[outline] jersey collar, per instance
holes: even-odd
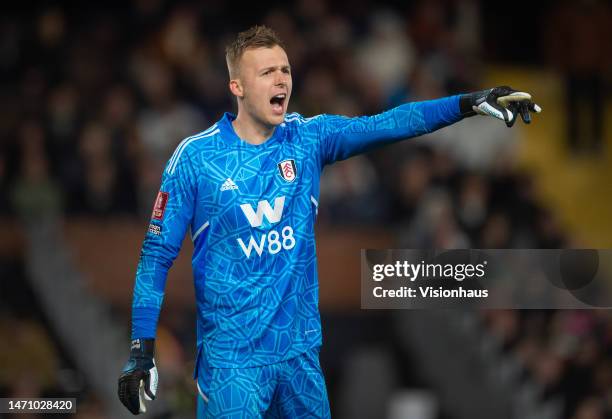
[[[233,127],[232,122],[238,117],[234,114],[226,111],[219,122],[220,131],[222,138],[229,144],[234,144],[248,148],[266,148],[278,142],[283,138],[284,130],[284,123],[277,126],[272,136],[264,142],[260,144],[251,144],[241,139],[236,133]]]

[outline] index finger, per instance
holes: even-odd
[[[507,107],[510,103],[515,102],[526,101],[531,100],[531,96],[529,93],[523,92],[514,92],[509,95],[503,96],[498,98],[497,100],[498,104],[503,105],[501,106]]]

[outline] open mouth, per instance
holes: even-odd
[[[274,96],[270,99],[270,104],[271,102],[273,112],[277,114],[282,114],[284,110],[284,104],[286,100],[287,96],[287,94],[285,93],[281,93]]]

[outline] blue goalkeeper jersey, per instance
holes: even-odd
[[[210,128],[181,142],[166,165],[137,268],[132,310],[132,338],[155,338],[157,322],[163,298],[167,273],[179,251],[185,235],[189,229],[194,245],[192,264],[197,304],[197,327],[198,357],[212,367],[225,368],[265,365],[289,359],[323,343],[318,305],[318,279],[314,228],[319,202],[319,180],[324,166],[381,145],[427,133],[460,120],[459,95],[431,101],[408,103],[374,116],[351,118],[324,114],[307,119],[296,113],[288,114],[267,141],[259,145],[249,144],[238,137],[232,126],[235,115],[227,113]]]

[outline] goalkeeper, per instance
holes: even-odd
[[[181,142],[165,167],[137,269],[132,308],[132,340],[130,357],[119,378],[119,399],[135,415],[146,411],[145,401],[156,398],[158,378],[154,357],[156,328],[164,294],[167,273],[179,251],[188,229],[194,244],[192,262],[197,308],[197,351],[194,375],[198,392],[198,418],[257,417],[326,418],[331,415],[319,357],[322,335],[318,304],[318,283],[314,227],[319,205],[319,179],[324,166],[383,145],[426,134],[477,114],[493,117],[512,127],[519,118],[529,124],[532,112],[541,112],[529,94],[505,86],[423,102],[407,103],[377,115],[352,118],[333,115],[320,115],[308,118],[287,111],[292,91],[291,68],[281,40],[268,27],[256,26],[239,34],[226,51],[230,90],[238,102],[238,115],[227,113],[210,128]]]

